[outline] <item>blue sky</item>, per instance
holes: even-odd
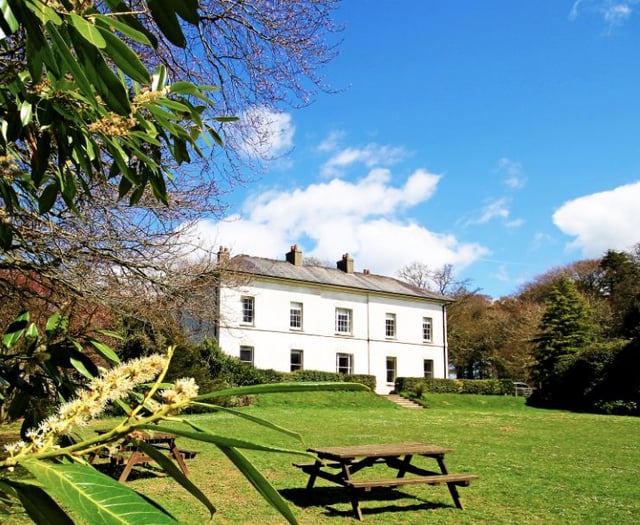
[[[402,266],[417,261],[434,268],[452,263],[456,276],[496,298],[517,292],[520,286],[548,270],[577,260],[600,256],[608,249],[629,250],[640,238],[640,0],[405,0],[345,1],[335,16],[345,27],[339,55],[322,73],[338,93],[319,95],[312,105],[300,109],[284,108],[276,115],[254,107],[242,116],[261,115],[270,134],[263,152],[274,156],[259,180],[228,195],[229,215],[224,221],[203,221],[199,226],[200,236],[215,245],[226,245],[234,252],[281,259],[294,242],[306,253],[325,261],[336,261],[346,252],[354,257],[356,270],[394,276]]]

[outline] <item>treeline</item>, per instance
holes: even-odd
[[[497,300],[475,293],[459,290],[449,310],[449,337],[450,359],[457,377],[470,379],[509,378],[527,382],[536,388],[528,402],[540,406],[579,410],[640,415],[640,376],[637,372],[640,364],[640,244],[628,252],[610,250],[600,259],[583,260],[548,272],[522,287],[517,294]]]

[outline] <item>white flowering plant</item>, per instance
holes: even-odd
[[[339,389],[367,389],[362,385],[343,383],[283,383],[232,388],[198,395],[198,386],[192,378],[179,379],[171,385],[163,382],[174,348],[170,347],[166,355],[156,354],[125,362],[96,377],[71,401],[61,404],[54,414],[26,433],[27,438],[4,446],[6,458],[0,462],[0,507],[18,500],[34,523],[119,523],[177,523],[176,519],[160,505],[96,469],[88,459],[102,452],[113,453],[124,440],[138,447],[156,460],[162,469],[196,498],[213,514],[216,508],[203,492],[163,454],[137,437],[147,431],[166,432],[215,445],[229,458],[266,500],[276,508],[289,523],[297,523],[296,519],[286,503],[268,481],[242,454],[242,449],[308,455],[302,450],[284,448],[218,435],[180,415],[180,411],[191,405],[234,414],[302,440],[299,434],[237,410],[221,407],[210,402],[217,397],[263,393]],[[121,406],[126,412],[125,417],[110,429],[94,436],[68,445],[60,445],[60,438],[100,416],[112,403]],[[132,407],[123,401],[139,388],[144,389],[137,404]]]

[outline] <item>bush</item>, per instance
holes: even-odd
[[[482,380],[460,379],[418,378],[398,378],[396,382],[396,391],[408,393],[416,397],[421,397],[425,393],[452,393],[469,394],[492,395],[514,395],[514,389],[513,381],[510,379],[492,379]]]

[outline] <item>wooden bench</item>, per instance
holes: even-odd
[[[395,487],[404,485],[421,484],[437,485],[445,483],[460,486],[468,486],[470,482],[479,478],[479,476],[474,474],[442,474],[436,475],[402,478],[394,478],[356,481],[354,480],[346,480],[345,484],[354,489],[362,489],[369,492],[372,488],[383,487]]]

